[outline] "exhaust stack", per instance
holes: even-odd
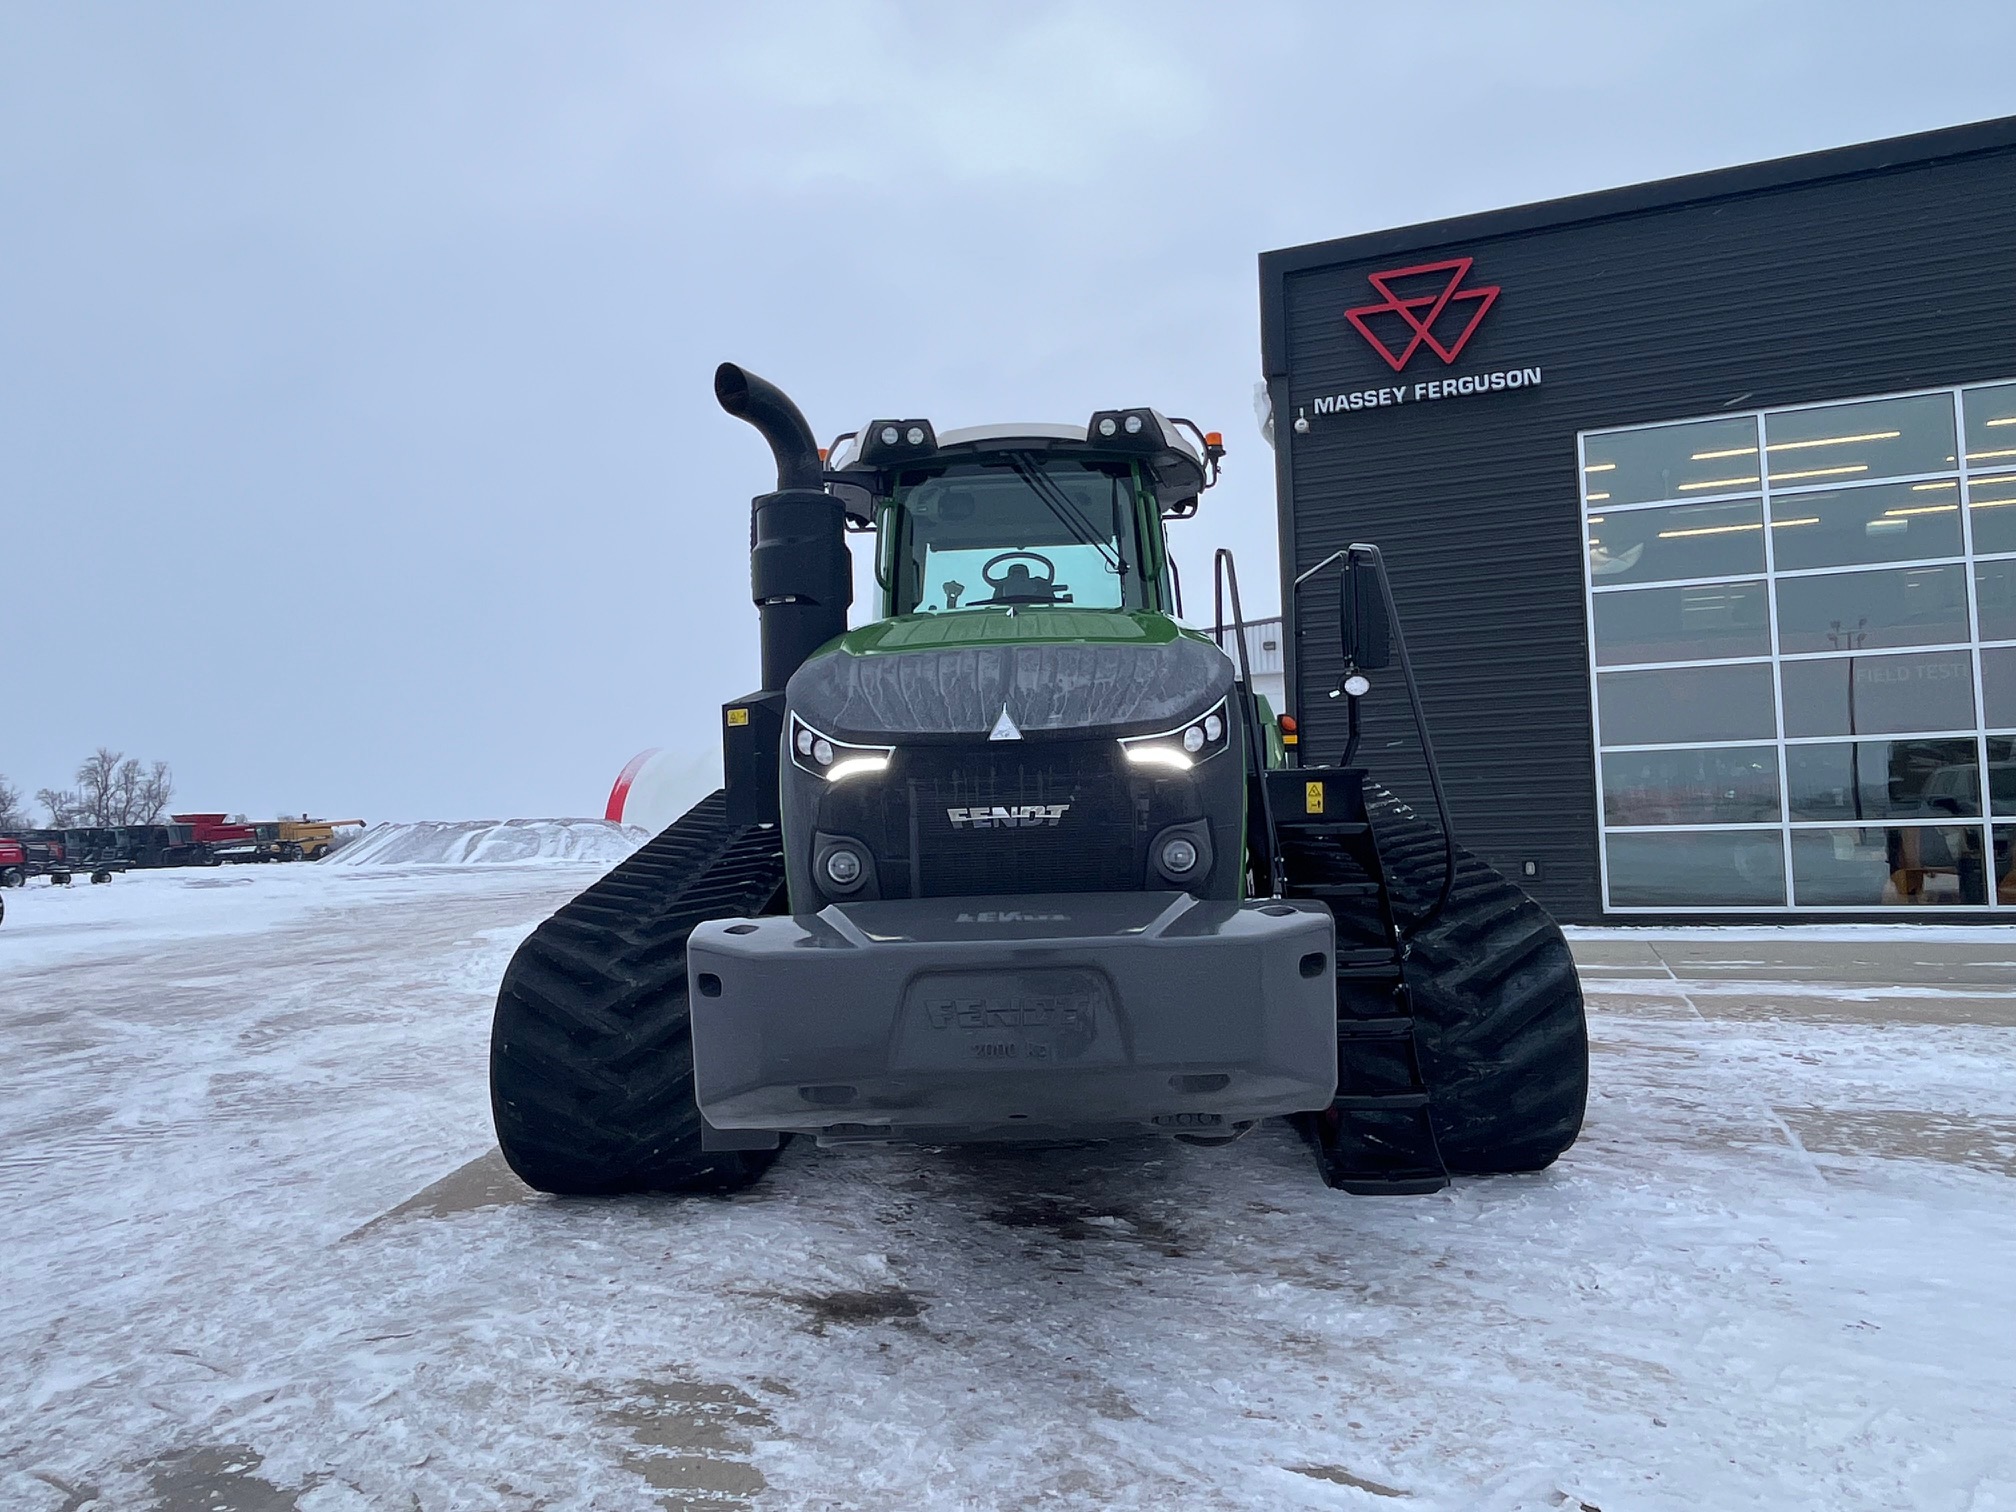
[[[773,384],[731,363],[721,363],[713,380],[717,400],[727,413],[752,425],[768,442],[776,462],[778,491],[822,488],[822,467],[815,438],[804,416],[792,400]]]
[[[844,514],[840,501],[823,491],[823,467],[811,429],[795,403],[777,387],[735,365],[724,362],[715,374],[715,393],[724,410],[752,425],[770,446],[777,465],[777,490],[753,500],[752,595],[759,610],[764,690],[782,691],[792,673],[820,646],[844,633],[852,597],[851,561],[844,540]]]
[[[841,501],[824,490],[823,466],[812,431],[796,404],[777,387],[731,363],[722,363],[714,376],[715,395],[724,410],[754,427],[769,445],[776,462],[777,488],[752,500],[751,593],[759,614],[762,688],[725,711],[724,762],[731,822],[776,822],[785,689],[791,676],[818,648],[845,633],[853,586]]]

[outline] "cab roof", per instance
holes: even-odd
[[[1105,445],[1089,437],[1086,425],[1045,422],[1021,422],[964,427],[935,434],[935,445],[925,452],[903,458],[900,466],[877,468],[861,462],[860,431],[841,443],[827,465],[831,473],[861,474],[864,484],[875,474],[874,494],[885,495],[893,474],[992,455],[1022,452],[1095,460],[1145,463],[1164,513],[1188,514],[1207,485],[1204,457],[1178,426],[1162,421],[1162,446],[1145,452],[1138,446]]]

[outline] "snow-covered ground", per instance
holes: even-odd
[[[505,864],[558,861],[611,864],[626,857],[652,835],[649,830],[606,820],[584,819],[514,819],[510,820],[430,821],[378,824],[328,857],[327,864],[335,866],[383,866]]]
[[[490,994],[517,939],[598,869],[554,864],[447,869],[291,867],[130,875],[109,886],[12,892],[0,952],[0,1506],[10,1509],[763,1508],[1754,1509],[2016,1508],[2016,1018],[1984,938],[1965,982],[1941,1002],[1767,979],[1770,948],[1722,943],[1708,992],[1627,936],[1590,940],[1595,1092],[1587,1134],[1555,1169],[1413,1199],[1349,1199],[1323,1190],[1303,1149],[1278,1127],[1221,1151],[1166,1145],[1016,1154],[789,1150],[759,1190],[733,1200],[564,1202],[526,1196],[493,1157],[483,1076]]]

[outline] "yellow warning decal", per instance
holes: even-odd
[[[1305,782],[1305,813],[1310,814],[1320,814],[1324,812],[1324,784],[1321,780]]]
[[[746,726],[749,721],[749,712],[747,708],[729,708],[726,712],[726,722],[728,726]]]

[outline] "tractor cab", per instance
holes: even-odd
[[[1057,608],[1174,613],[1179,597],[1161,520],[1194,514],[1199,494],[1215,480],[1222,444],[1187,421],[1172,421],[1152,410],[1102,412],[1086,426],[1042,425],[976,427],[937,434],[927,421],[875,421],[835,443],[828,486],[846,505],[850,528],[877,533],[876,572],[882,617]]]

